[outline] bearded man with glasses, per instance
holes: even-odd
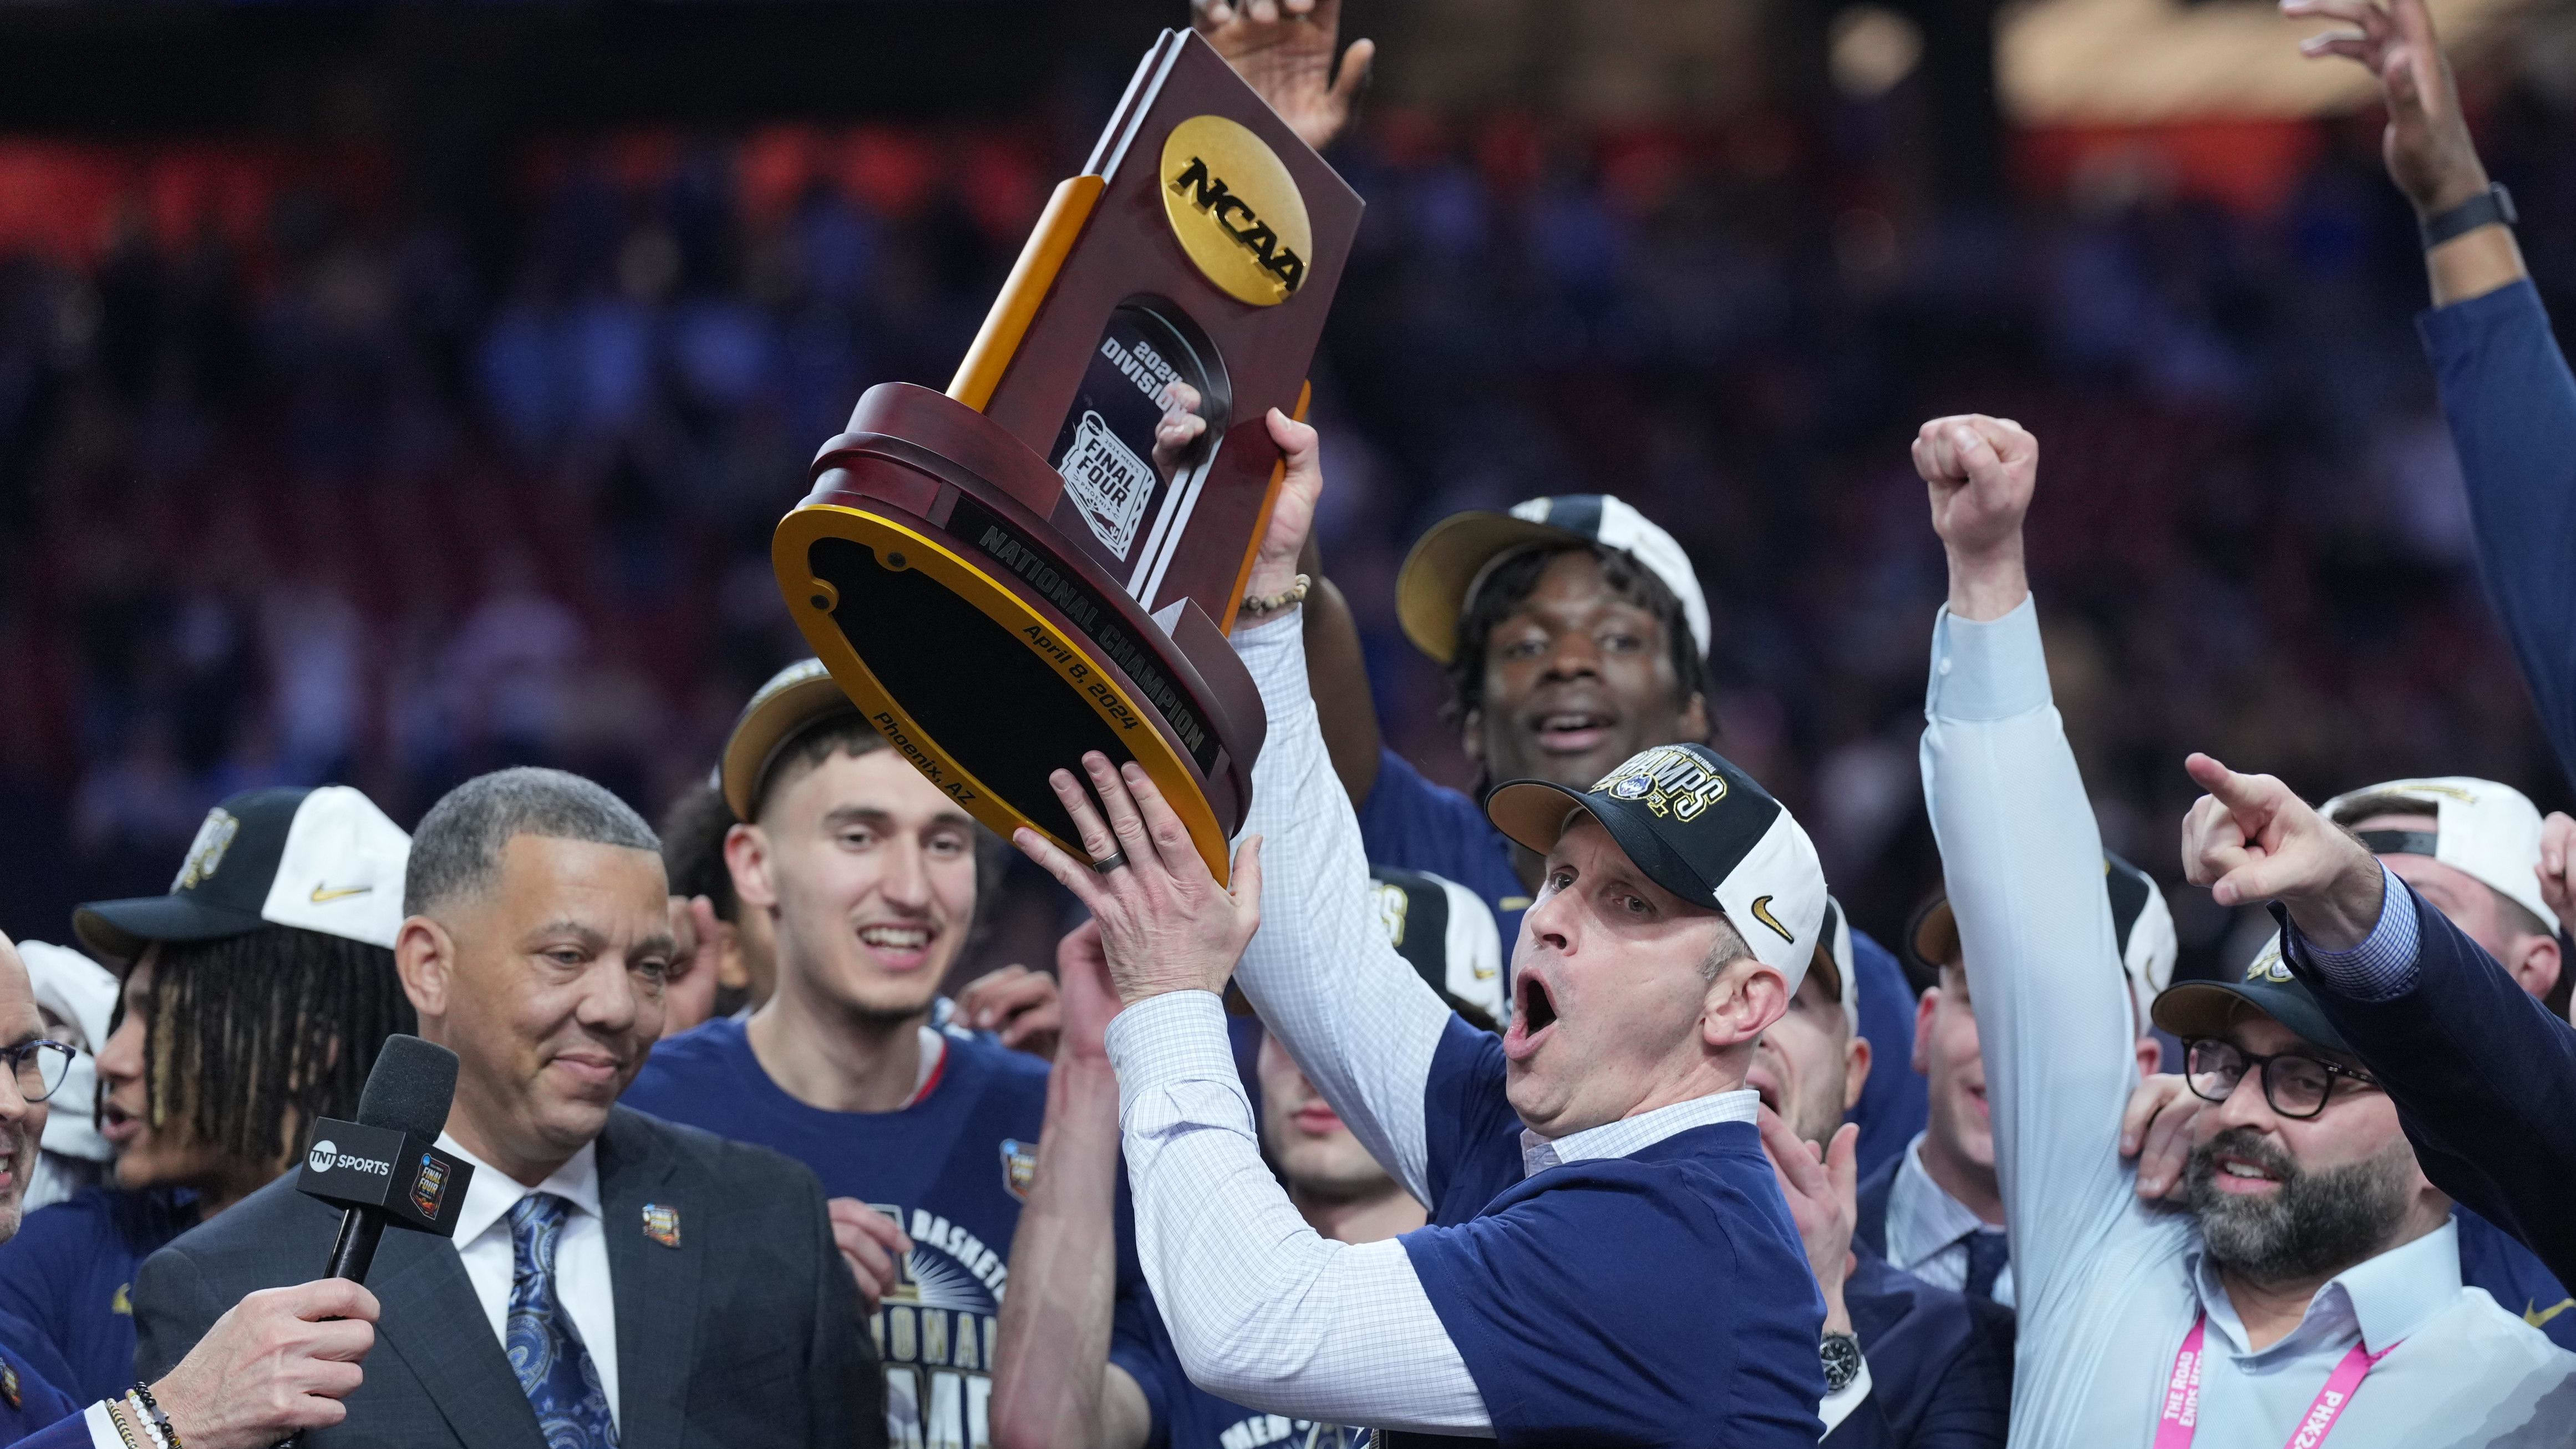
[[[2012,1445],[2377,1449],[2565,1443],[2575,1358],[2463,1280],[2449,1199],[2426,1179],[2386,1093],[2375,1087],[2300,981],[2274,955],[2235,982],[2186,984],[2156,998],[2154,1020],[2194,1044],[2195,1091],[2219,1097],[2193,1118],[2185,1212],[2140,1200],[2119,1151],[2123,1118],[2138,1080],[2135,1009],[2120,977],[2096,819],[2054,702],[2021,537],[2038,470],[2038,440],[2009,420],[1969,415],[1926,423],[1914,447],[1951,573],[1947,604],[1935,627],[1922,752],[1925,789],[1978,1018],[2019,1311]],[[2368,929],[2359,930],[2318,935],[2323,949],[2347,949]],[[2311,931],[2306,902],[2290,901],[2291,916]]]

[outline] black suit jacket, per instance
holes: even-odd
[[[2388,1092],[2425,1174],[2437,1187],[2529,1246],[2561,1283],[2576,1284],[2576,1205],[2571,1205],[2570,1184],[2576,1182],[2576,1028],[2552,1015],[2461,930],[2407,887],[2405,906],[2415,910],[2419,941],[2416,979],[2411,989],[2388,1001],[2367,1002],[2339,994],[2321,975],[2305,969],[2305,945],[2287,954],[2329,1019]],[[2277,904],[2273,911],[2290,933],[2297,931]]]
[[[810,1170],[780,1155],[615,1107],[598,1141],[598,1166],[615,1304],[621,1449],[731,1449],[735,1446],[884,1446],[883,1378],[870,1335],[862,1329],[852,1276],[835,1247],[819,1183]],[[398,1229],[387,1231],[367,1281],[383,1307],[378,1338],[343,1424],[303,1436],[310,1449],[398,1446],[421,1449],[544,1449],[536,1420],[450,1242]],[[340,1212],[297,1192],[290,1172],[147,1259],[132,1292],[139,1336],[136,1371],[148,1381],[164,1375],[230,1306],[251,1291],[309,1281],[322,1269]],[[678,1209],[679,1245],[667,1248],[642,1231],[646,1203]]]
[[[1831,1449],[1995,1449],[2006,1441],[2013,1375],[2014,1315],[2008,1308],[1933,1285],[1891,1266],[1876,1253],[1856,1244],[1854,1270],[1844,1286],[1845,1303],[1869,1367],[1871,1387],[1868,1397],[1825,1439]]]

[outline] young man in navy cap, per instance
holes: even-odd
[[[262,789],[232,796],[209,812],[167,894],[83,905],[73,919],[82,943],[122,972],[122,998],[110,1033],[96,1048],[100,1131],[117,1152],[113,1181],[31,1214],[17,1240],[0,1247],[0,1309],[32,1322],[63,1357],[75,1394],[98,1398],[129,1383],[137,1344],[130,1289],[141,1262],[162,1245],[280,1175],[305,1146],[305,1125],[317,1117],[350,1117],[385,1037],[417,1028],[390,950],[399,924],[410,838],[357,789],[332,787]]]
[[[1590,792],[1523,780],[1495,792],[1493,820],[1548,867],[1516,947],[1512,1028],[1501,1040],[1466,1025],[1387,944],[1368,914],[1366,861],[1315,721],[1295,607],[1240,619],[1236,639],[1272,722],[1231,891],[1218,887],[1151,783],[1095,754],[1055,781],[1091,859],[1077,861],[1026,830],[1016,841],[1094,911],[1102,952],[1065,987],[1123,1001],[1105,1036],[1119,1083],[1140,1253],[1189,1376],[1211,1392],[1289,1418],[1522,1442],[1812,1444],[1842,1406],[1828,1405],[1822,1302],[1754,1124],[1759,1102],[1742,1084],[1758,1037],[1783,1011],[1812,958],[1826,895],[1812,846],[1784,808],[1704,745],[1657,746],[1623,763]],[[1312,1231],[1263,1164],[1217,997],[1231,975],[1361,1141],[1430,1209],[1432,1226],[1383,1244],[1334,1244]],[[1321,482],[1313,430],[1273,413],[1268,426],[1288,457],[1286,480],[1246,592],[1265,599],[1287,593]]]

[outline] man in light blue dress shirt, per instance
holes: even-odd
[[[2197,1118],[2188,1209],[2141,1202],[2119,1150],[2122,1115],[2137,1081],[2135,1009],[2110,967],[2115,950],[2097,826],[2052,698],[2022,557],[2021,525],[2037,474],[2037,441],[2012,422],[1968,415],[1926,423],[1914,447],[1951,570],[1947,607],[1936,623],[1922,759],[1926,792],[1977,1008],[2020,1315],[2011,1443],[2030,1446],[2209,1445],[2272,1449],[2293,1439],[2345,1449],[2563,1443],[2576,1428],[2575,1359],[2461,1280],[2448,1200],[2423,1179],[2385,1095],[2347,1070],[2318,1103],[2284,1100],[2283,1082],[2309,1069],[2255,1061]],[[2246,1057],[2335,1059],[2251,1002],[2220,1039]],[[2293,1194],[2300,1181],[2367,1190]],[[2301,1210],[2312,1197],[2341,1212]]]

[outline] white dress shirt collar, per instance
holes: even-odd
[[[2433,1316],[2457,1304],[2462,1291],[2456,1223],[2447,1219],[2439,1229],[2346,1269],[2318,1288],[2298,1326],[2263,1352],[2288,1355],[2313,1351],[2357,1329],[2363,1346],[2372,1353],[2385,1353]],[[2246,1332],[2205,1250],[2195,1245],[2190,1269],[2210,1325],[2224,1335],[2233,1352],[2248,1354]]]
[[[577,1153],[535,1188],[526,1187],[502,1170],[489,1165],[445,1132],[437,1139],[441,1148],[472,1165],[474,1172],[456,1223],[452,1241],[469,1243],[510,1212],[522,1198],[533,1192],[553,1193],[567,1199],[574,1208],[596,1219],[604,1218],[600,1195],[596,1140],[584,1144]]]
[[[1748,1089],[1714,1093],[1549,1140],[1525,1128],[1522,1134],[1522,1155],[1525,1178],[1570,1162],[1626,1157],[1650,1145],[1693,1128],[1723,1122],[1754,1122],[1759,1104],[1758,1093]]]
[[[1897,1268],[1912,1271],[1916,1265],[1989,1225],[1930,1177],[1920,1158],[1927,1133],[1918,1133],[1906,1148],[1891,1186],[1885,1227],[1887,1258]]]

